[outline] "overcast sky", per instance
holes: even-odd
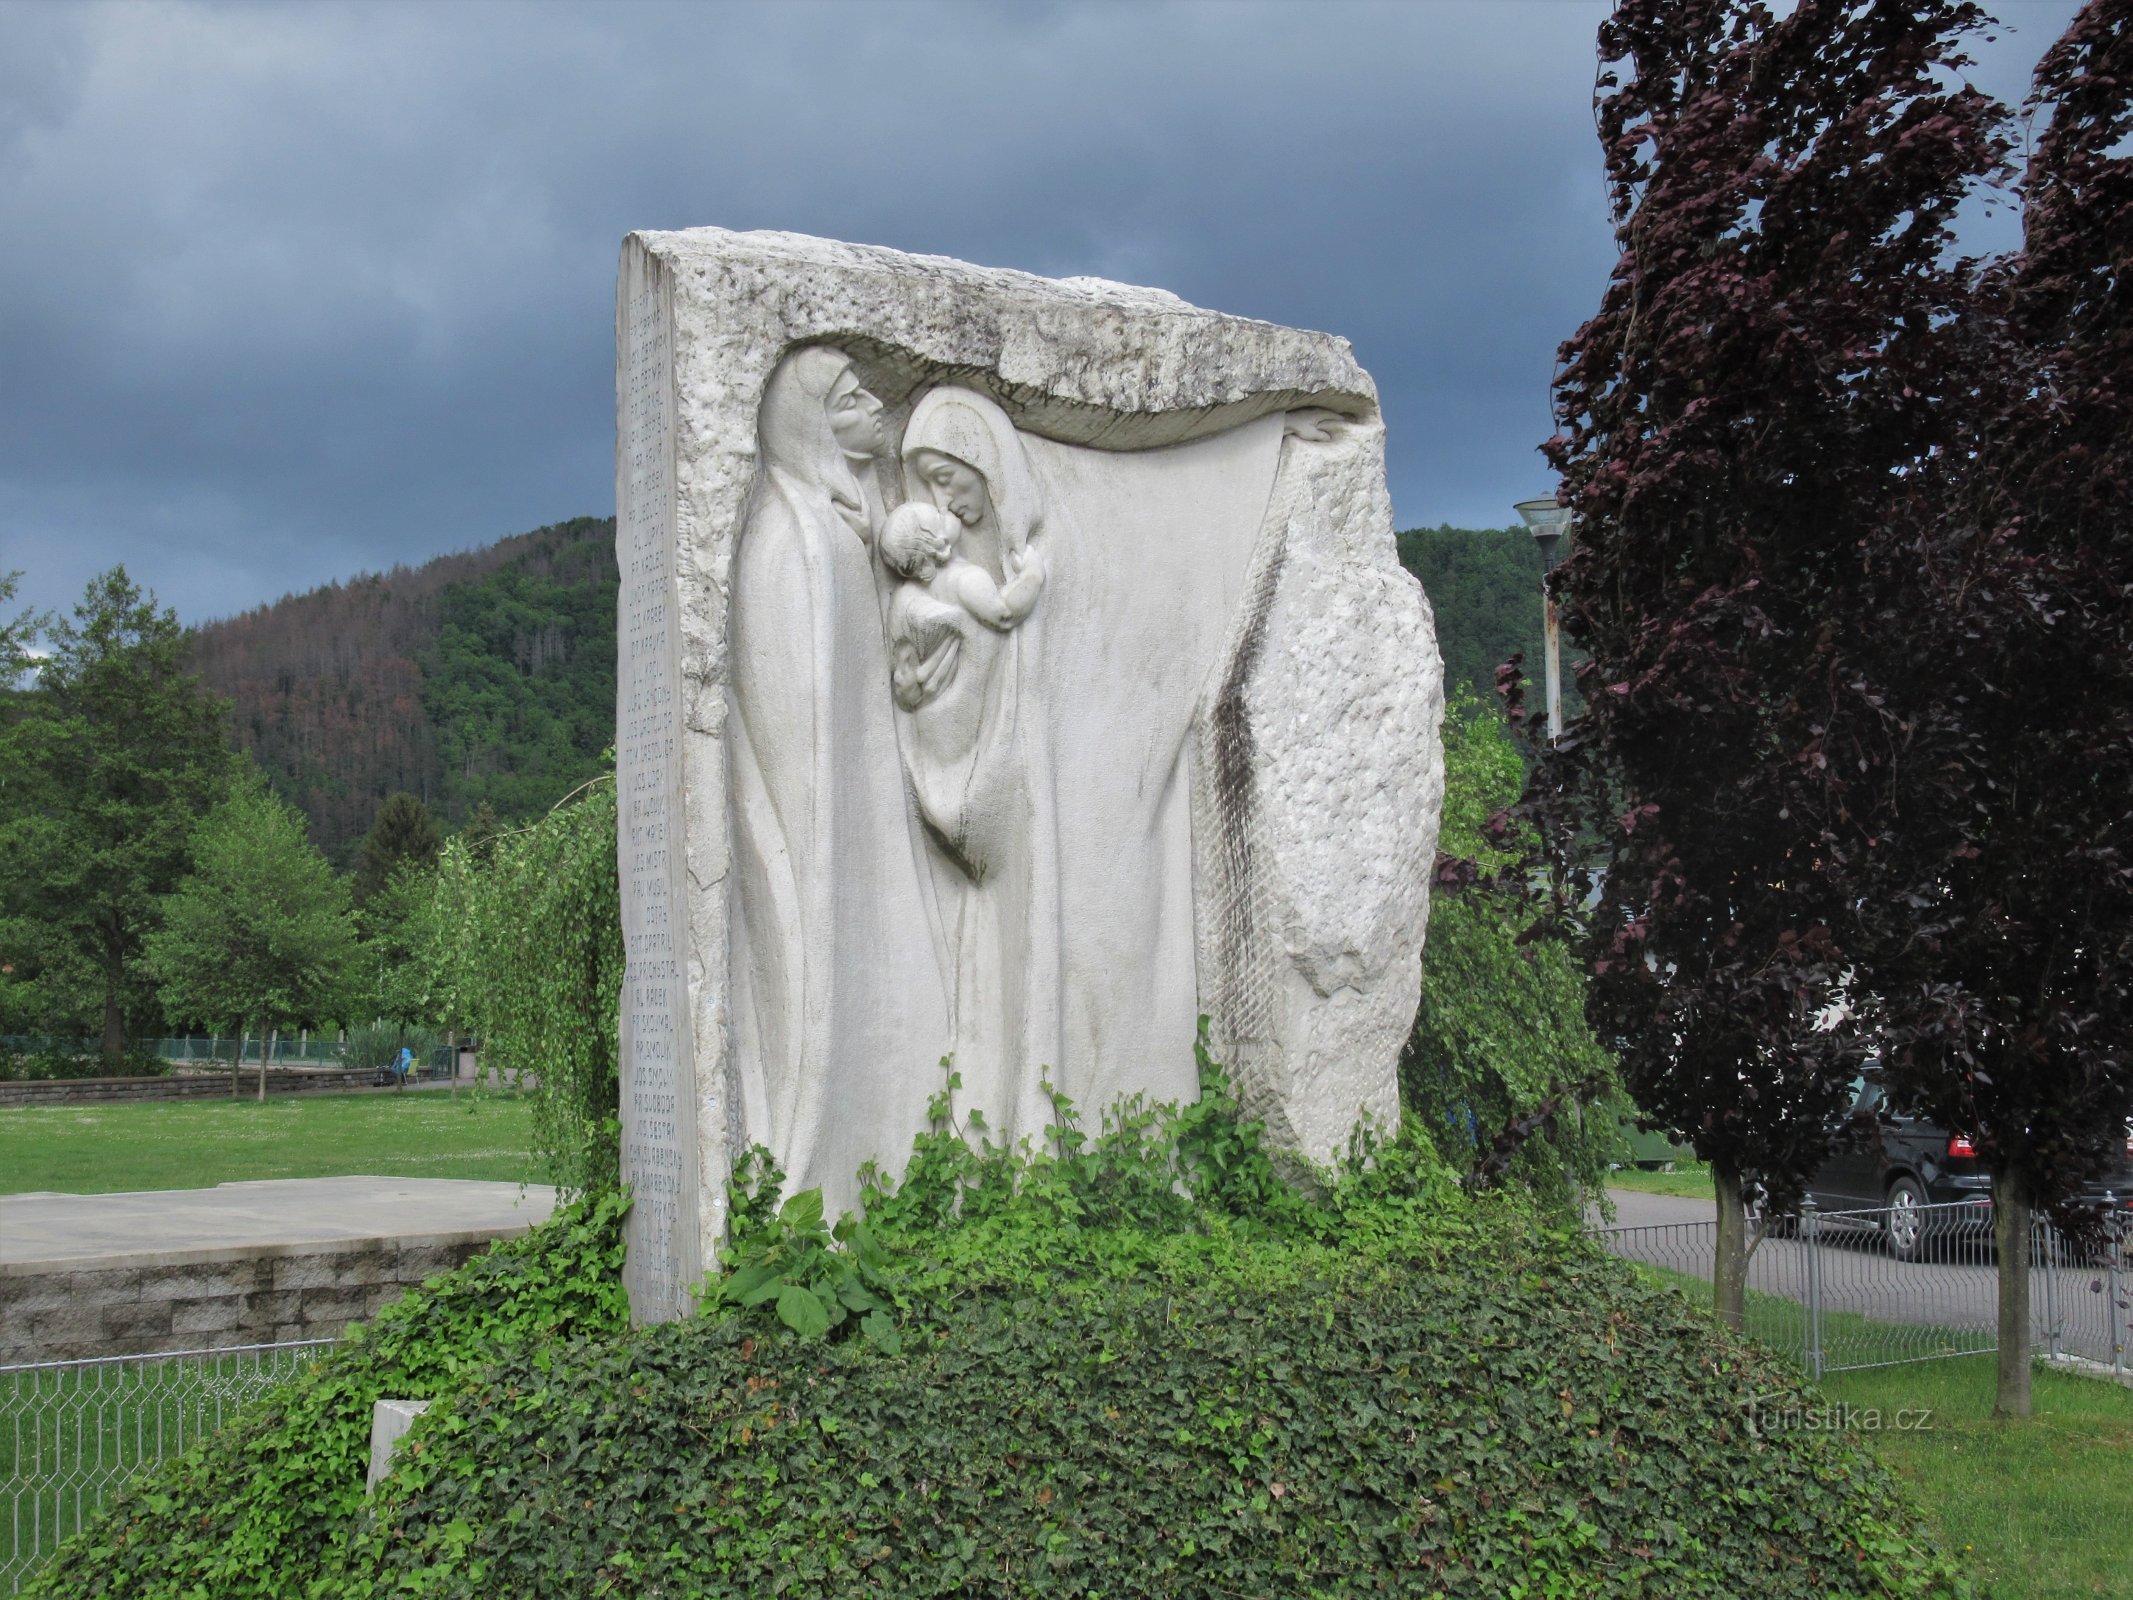
[[[0,0],[0,569],[25,568],[23,599],[70,606],[92,573],[120,561],[190,622],[230,614],[294,590],[612,507],[612,292],[619,241],[632,228],[786,228],[1056,275],[1095,274],[1162,286],[1207,307],[1345,334],[1381,387],[1399,523],[1502,525],[1512,502],[1550,487],[1534,447],[1550,430],[1545,394],[1556,346],[1594,306],[1612,258],[1590,102],[1597,0],[1397,0],[1393,3],[780,3],[87,4]],[[1982,52],[1979,82],[2014,100],[2075,0],[2005,0],[2012,29]]]

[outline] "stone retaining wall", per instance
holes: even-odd
[[[497,1240],[526,1231],[517,1228],[301,1245],[255,1246],[101,1260],[77,1267],[64,1263],[0,1263],[0,1365],[334,1337],[354,1322],[368,1319],[406,1288],[459,1265]]]
[[[0,1108],[39,1105],[65,1105],[120,1101],[146,1101],[199,1097],[230,1096],[230,1079],[227,1071],[174,1075],[158,1077],[101,1077],[0,1082]],[[306,1090],[345,1090],[370,1086],[374,1074],[368,1069],[307,1069],[269,1068],[267,1090],[275,1094]],[[242,1070],[238,1098],[255,1095],[258,1076],[256,1063]]]

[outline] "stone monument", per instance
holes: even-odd
[[[1321,1162],[1343,1150],[1360,1117],[1397,1121],[1396,1059],[1414,1015],[1441,788],[1441,672],[1427,600],[1396,560],[1375,388],[1343,340],[1204,311],[1164,292],[1090,279],[1055,280],[793,235],[703,230],[632,234],[623,245],[617,303],[620,853],[627,968],[621,1044],[624,1179],[633,1187],[627,1282],[639,1317],[683,1315],[721,1237],[732,1163],[757,1143],[835,1213],[854,1204],[862,1163],[898,1168],[955,1059],[958,1114],[998,1139],[1043,1138],[1052,1084],[1091,1115],[1123,1095],[1191,1099],[1198,1017],[1273,1142]]]

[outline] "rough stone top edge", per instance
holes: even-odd
[[[969,292],[1026,309],[1042,306],[1111,311],[1132,316],[1227,327],[1263,348],[1275,346],[1283,360],[1317,367],[1320,381],[1306,387],[1377,404],[1377,385],[1357,361],[1347,338],[1197,306],[1168,290],[1085,276],[1054,279],[1012,268],[987,267],[944,256],[920,254],[778,230],[736,231],[711,226],[677,230],[635,230],[629,236],[655,258],[671,262],[721,262],[810,267],[851,278],[921,278],[937,286],[948,280]]]

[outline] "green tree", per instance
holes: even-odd
[[[1418,1018],[1401,1063],[1403,1101],[1449,1164],[1480,1182],[1508,1175],[1557,1208],[1576,1204],[1575,1187],[1597,1190],[1619,1149],[1613,1118],[1585,1119],[1581,1107],[1619,1090],[1612,1059],[1593,1036],[1584,1017],[1585,981],[1565,946],[1553,940],[1519,941],[1532,915],[1524,899],[1490,881],[1514,859],[1492,821],[1518,799],[1525,780],[1524,765],[1499,712],[1455,686],[1445,723],[1446,795],[1439,845],[1445,859],[1432,909]]]
[[[1400,562],[1421,582],[1433,608],[1447,688],[1466,687],[1483,705],[1495,705],[1496,669],[1515,653],[1522,655],[1529,671],[1537,672],[1544,653],[1543,563],[1533,536],[1523,528],[1465,529],[1442,525],[1432,529],[1411,529],[1397,535]],[[1571,677],[1578,655],[1573,651],[1564,659],[1564,716],[1573,718],[1583,706]]]
[[[402,868],[411,865],[424,868],[434,865],[443,841],[428,808],[414,794],[398,793],[387,797],[360,849],[353,877],[354,903],[361,908],[384,889]]]
[[[128,1017],[154,1013],[154,997],[138,967],[144,939],[156,923],[158,905],[185,870],[192,827],[227,784],[231,761],[225,742],[225,706],[184,668],[184,638],[175,617],[116,568],[93,579],[71,618],[54,621],[44,630],[51,649],[6,731],[0,795],[0,915],[38,929],[43,960],[55,984],[71,978],[90,998],[87,1011],[101,1010],[101,1054],[114,1066],[124,1053]]]
[[[25,769],[12,736],[30,692],[17,686],[33,664],[32,643],[48,619],[27,609],[10,618],[0,614],[0,819],[12,815],[21,798]],[[40,1000],[31,976],[38,964],[30,953],[40,942],[38,929],[28,918],[10,914],[4,895],[0,895],[0,1032],[33,1031]],[[20,572],[0,573],[0,607],[9,604],[17,594]]]
[[[573,523],[549,531],[573,540],[543,561],[515,564],[477,579],[447,585],[437,597],[438,632],[421,656],[423,711],[436,737],[439,809],[450,819],[466,818],[484,801],[512,821],[538,816],[557,794],[601,771],[601,751],[614,739],[616,606],[619,583],[611,539],[586,541],[576,537],[588,524]]]
[[[405,1026],[436,1024],[439,1020],[427,994],[430,952],[436,938],[437,897],[435,887],[436,867],[409,864],[394,873],[384,886],[357,907],[356,920],[363,948],[362,985],[369,997],[359,1013]]]
[[[191,842],[195,868],[162,903],[162,924],[145,943],[148,963],[162,985],[165,1004],[176,1015],[214,1025],[256,1019],[262,1045],[258,1095],[264,1100],[267,1070],[265,1040],[271,1025],[321,1022],[342,1008],[361,959],[346,886],[308,840],[303,817],[269,791],[256,769],[246,768],[194,831]]]

